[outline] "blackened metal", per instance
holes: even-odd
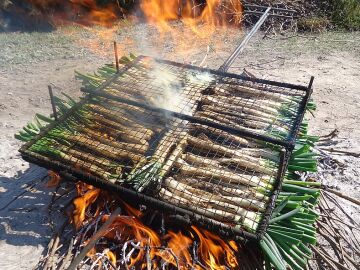
[[[22,148],[20,151],[24,159],[29,162],[38,164],[48,169],[57,171],[62,176],[72,181],[77,181],[80,179],[82,181],[95,186],[99,188],[114,192],[129,202],[135,202],[139,204],[143,203],[153,208],[160,209],[168,213],[175,214],[173,215],[179,214],[182,216],[188,216],[192,223],[192,224],[200,226],[215,232],[227,238],[231,238],[239,236],[252,240],[258,239],[256,234],[250,233],[240,228],[233,227],[198,214],[189,210],[184,209],[160,200],[148,196],[101,179],[86,173],[75,168],[32,152],[29,153],[28,150]]]
[[[185,64],[163,59],[154,58],[157,62],[177,66],[177,67],[186,68],[194,70],[201,72],[207,72],[213,75],[216,75],[229,78],[239,79],[245,81],[274,86],[291,89],[294,90],[299,90],[306,91],[308,90],[308,86],[298,85],[287,83],[275,81],[256,78],[250,78],[246,76],[232,73],[225,72],[219,71],[221,70],[216,70],[194,66],[189,64]],[[136,59],[139,61],[144,58],[150,58],[146,56],[140,56]],[[266,89],[263,90],[266,91]]]
[[[309,91],[311,91],[313,85],[314,79],[316,77],[312,76],[311,76],[308,86]]]
[[[259,224],[257,232],[257,236],[259,240],[261,240],[266,232],[269,225],[269,222],[272,216],[273,211],[275,207],[276,201],[281,189],[282,185],[282,180],[285,174],[290,157],[291,153],[288,149],[283,149],[280,153],[280,161],[279,163],[280,165],[278,169],[276,180],[274,186],[274,190],[271,196],[263,216],[262,220]]]
[[[51,85],[48,85],[48,87],[50,98],[51,103],[53,112],[54,119],[57,121],[58,119],[56,108],[55,102],[52,89]]]
[[[95,96],[99,96],[114,100],[120,102],[135,106],[146,109],[153,112],[162,113],[179,119],[186,120],[190,122],[205,125],[214,128],[219,129],[223,131],[228,132],[234,135],[238,135],[243,136],[249,138],[255,139],[274,144],[286,147],[290,146],[288,142],[263,135],[240,129],[227,126],[210,121],[201,119],[196,117],[156,107],[143,103],[127,99],[100,91],[86,88],[81,88],[82,91],[90,94]]]
[[[119,73],[119,60],[118,56],[117,43],[118,42],[114,41],[114,51],[115,61],[117,73]]]
[[[307,88],[306,94],[301,103],[299,107],[296,119],[291,131],[290,132],[288,137],[288,141],[290,146],[290,150],[293,150],[295,146],[296,141],[296,137],[299,131],[302,122],[305,115],[305,111],[306,109],[312,93],[312,88],[314,80],[314,76],[311,76],[310,81]]]
[[[229,57],[220,67],[219,70],[223,72],[225,72],[229,69],[232,64],[236,59],[242,52],[249,41],[260,28],[268,17],[272,7],[268,7],[265,11],[261,17],[244,39]]]

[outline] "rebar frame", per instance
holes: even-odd
[[[163,60],[140,56],[96,89],[81,89],[90,94],[45,129],[33,140],[25,144],[20,150],[26,160],[57,171],[67,178],[81,180],[101,188],[116,192],[124,198],[170,213],[181,222],[197,224],[227,237],[244,237],[248,239],[260,239],[266,231],[289,159],[311,93],[313,77],[307,87],[252,78]],[[245,212],[238,207],[231,208],[234,216],[244,213],[239,224],[229,215],[223,217],[213,210],[235,203],[226,196],[236,188],[246,191],[263,184],[264,173],[259,172],[252,162],[247,162],[242,155],[250,159],[255,148],[260,163],[271,164],[272,169],[265,168],[271,176],[273,188],[267,202],[261,200],[262,210],[253,210],[260,207],[242,195],[239,203],[248,205]],[[270,129],[256,128],[251,121],[252,128],[246,127],[247,112],[235,111],[241,107],[254,113],[262,109],[258,102],[265,105],[271,98],[284,101],[292,110],[292,114],[288,119],[286,132],[281,136],[273,130],[280,127],[279,118],[275,119]],[[161,162],[163,175],[160,186],[156,187],[157,194],[152,194],[145,190],[146,194],[134,191],[122,177],[132,173],[135,169],[147,164],[149,160],[140,157],[152,156],[150,161]],[[52,140],[52,147],[65,151],[69,156],[61,160],[31,151],[33,145],[47,143],[47,136],[59,126],[64,127],[74,123],[78,131],[77,136],[69,137],[71,144],[64,147],[58,139]],[[221,98],[234,104],[235,116],[228,112],[222,102],[218,102],[216,108],[223,112],[209,110],[209,97]],[[161,99],[168,100],[168,96],[163,96],[168,82],[180,92],[176,94],[176,103],[169,108]],[[168,198],[164,195],[170,188],[169,183],[177,183],[173,190],[174,198]],[[276,157],[272,160],[261,150],[264,146],[268,149],[272,149]],[[204,182],[205,168],[214,174]],[[89,148],[88,153],[80,155],[75,149]],[[220,187],[221,195],[209,192],[211,187],[215,189]],[[106,151],[112,158],[104,157],[97,159],[92,157],[100,156]],[[163,82],[157,76],[157,72],[168,78]],[[115,179],[109,177],[117,170],[121,171]],[[192,199],[192,205],[185,204],[183,198]],[[234,179],[226,183],[220,174],[226,174],[225,178]],[[203,194],[198,194],[196,190],[203,186]],[[81,120],[84,115],[90,118],[90,122]],[[187,140],[184,148],[179,149],[183,140]],[[185,184],[193,192],[190,198],[189,189],[182,188]],[[130,155],[126,152],[130,145],[133,152]],[[245,229],[245,219],[248,225],[254,230]],[[187,168],[192,168],[192,173],[188,175]],[[217,198],[230,200],[219,202]],[[207,200],[202,196],[207,191]],[[290,99],[279,99],[287,95]],[[234,164],[234,160],[240,160],[238,164]],[[252,96],[257,93],[256,100]],[[211,118],[215,114],[219,118]],[[178,202],[172,201],[176,197]]]

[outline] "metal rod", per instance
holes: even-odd
[[[56,121],[58,120],[58,119],[55,103],[53,93],[51,85],[48,85],[48,87],[50,98],[51,103],[53,112],[53,115]]]
[[[308,91],[311,91],[313,85],[314,79],[316,77],[312,76],[311,76],[308,86]]]
[[[114,41],[114,50],[115,60],[117,73],[119,73],[119,61],[118,56],[117,43],[118,42]]]
[[[290,146],[292,151],[295,147],[297,135],[299,131],[301,123],[303,122],[303,119],[305,115],[306,109],[308,104],[313,90],[312,88],[314,80],[314,76],[311,76],[307,89],[306,94],[300,104],[299,110],[298,111],[298,115],[296,119],[293,127],[289,134],[289,137],[287,141],[288,141]]]
[[[219,69],[221,71],[226,72],[239,55],[240,55],[249,41],[258,30],[263,24],[269,15],[270,11],[271,11],[271,7],[268,7],[264,13],[258,21],[251,30],[246,36],[244,40],[241,43],[234,51],[230,56]]]
[[[258,239],[261,240],[266,232],[273,213],[274,208],[275,210],[276,201],[280,192],[282,185],[282,180],[286,171],[288,165],[290,154],[290,152],[286,149],[282,149],[280,152],[280,156],[279,165],[277,173],[276,180],[275,178],[274,190],[271,196],[265,211],[264,214],[263,218],[259,224],[257,232]]]
[[[304,86],[305,85],[297,85],[289,83],[285,83],[276,81],[262,79],[254,78],[249,77],[237,74],[220,71],[221,70],[216,70],[205,68],[200,67],[187,64],[180,63],[168,60],[166,60],[155,58],[151,58],[157,60],[157,62],[162,63],[173,65],[178,67],[191,69],[194,70],[201,72],[206,72],[215,75],[243,80],[243,81],[247,81],[252,82],[285,88],[287,88],[293,90],[297,90],[308,91],[308,85]],[[149,58],[151,57],[145,56],[138,56],[136,60],[133,61],[138,61],[145,58]],[[128,66],[132,66],[131,64]],[[138,62],[134,63],[137,64]],[[265,88],[264,91],[266,91]]]

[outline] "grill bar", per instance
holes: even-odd
[[[292,90],[301,90],[306,92],[310,91],[309,90],[308,86],[292,84],[290,83],[281,82],[250,77],[232,73],[223,72],[220,70],[215,70],[207,68],[200,67],[188,64],[185,64],[172,61],[163,59],[154,58],[157,62],[171,65],[186,69],[190,69],[201,72],[207,72],[213,75],[215,75],[232,78],[253,83],[257,83],[266,85],[279,87],[286,88]],[[133,61],[137,61],[130,65],[135,66],[140,61],[145,58],[148,58],[145,56],[138,56],[138,58]],[[264,89],[265,92],[269,90]]]

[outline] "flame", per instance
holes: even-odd
[[[211,45],[213,51],[218,50],[214,48],[223,44],[213,44],[214,38],[217,32],[222,30],[230,25],[239,25],[242,12],[241,1],[231,1],[220,0],[207,0],[206,4],[198,5],[192,0],[171,0],[167,1],[157,0],[140,0],[140,8],[145,18],[148,23],[155,26],[159,33],[156,43],[165,44],[170,41],[172,42],[172,49],[177,57],[178,62],[180,57],[185,62],[190,62],[189,56],[194,48],[203,48]],[[181,22],[180,25],[174,21]],[[165,47],[157,45],[157,47]]]
[[[238,18],[242,11],[242,7],[240,1],[207,0],[202,9],[198,6],[194,6],[194,1],[188,0],[183,1],[173,0],[166,1],[158,0],[141,0],[140,7],[148,21],[149,22],[156,25],[160,32],[169,32],[173,31],[169,23],[169,22],[180,18],[184,24],[194,31],[193,32],[202,37],[207,36],[215,31],[215,27],[217,26],[229,24],[231,20],[228,15],[229,13]],[[204,24],[210,27],[204,32],[204,28],[199,28]],[[238,24],[240,22],[237,18],[234,22]],[[226,12],[220,12],[221,8]]]
[[[129,54],[129,48],[137,48],[141,51],[132,51],[137,54],[161,55],[165,46],[170,48],[177,57],[176,61],[190,62],[194,60],[189,58],[194,47],[217,51],[223,43],[213,44],[217,32],[230,25],[240,25],[242,10],[241,0],[209,0],[205,1],[183,0],[139,0],[134,9],[124,10],[120,5],[121,1],[73,0],[25,0],[41,11],[44,17],[48,18],[54,26],[71,25],[75,24],[82,27],[85,31],[80,31],[76,28],[68,27],[58,27],[66,35],[72,36],[80,48],[86,48],[93,53],[107,59],[113,59],[112,40],[118,40],[119,54]],[[118,36],[120,31],[128,26],[143,20],[154,26],[159,33],[154,40],[148,39],[146,29],[131,37]],[[99,2],[108,3],[100,6]],[[149,27],[149,34],[154,30]],[[118,20],[125,17],[127,20]],[[170,46],[166,45],[170,40]]]
[[[105,5],[98,5],[96,0],[69,0],[65,1],[55,0],[27,0],[32,6],[48,15],[52,22],[55,26],[71,23],[87,26],[94,25],[100,25],[106,27],[111,27],[114,23],[124,11],[121,7],[112,3]]]
[[[202,232],[193,225],[192,228],[195,232],[200,240],[200,244],[199,248],[201,257],[203,258],[207,266],[211,269],[226,269],[226,267],[221,264],[222,257],[225,253],[226,264],[232,267],[238,267],[237,261],[234,252],[228,244],[218,236],[207,231]]]
[[[241,1],[237,0],[207,0],[206,3],[199,4],[192,0],[169,0],[165,1],[161,0],[140,0],[139,3],[140,8],[148,21],[157,24],[164,29],[169,29],[167,21],[175,20],[180,18],[190,24],[201,22],[216,25],[227,23],[231,19],[236,23],[240,22],[232,17],[238,17],[242,10]],[[111,1],[106,1],[106,4],[99,4],[99,1],[95,0],[25,0],[32,6],[44,14],[50,17],[55,25],[65,24],[70,22],[88,26],[91,25],[99,25],[109,27],[113,25],[121,17],[128,13],[117,0]]]
[[[88,232],[88,229],[80,230],[81,228],[90,224],[91,220],[96,220],[100,215],[101,221],[98,226],[109,218],[109,214],[102,214],[106,208],[112,209],[121,204],[124,214],[117,216],[102,238],[106,239],[108,244],[104,245],[104,239],[100,245],[95,247],[86,255],[96,262],[96,254],[101,253],[105,255],[114,266],[118,266],[123,257],[123,250],[115,249],[110,249],[110,247],[122,246],[130,242],[133,244],[125,247],[125,251],[135,250],[125,263],[129,269],[148,269],[147,258],[151,261],[152,269],[156,269],[160,267],[160,260],[180,269],[194,269],[199,270],[206,266],[207,269],[238,269],[239,267],[236,257],[236,252],[238,248],[237,244],[233,241],[226,242],[218,236],[208,231],[193,226],[188,229],[184,228],[176,232],[169,230],[165,235],[161,236],[152,228],[144,224],[141,220],[144,213],[127,204],[120,199],[115,197],[90,185],[79,182],[76,184],[78,196],[74,201],[73,221],[75,226],[79,232]],[[198,255],[198,261],[194,261],[193,254],[195,250]],[[84,239],[84,246],[89,240],[91,236],[80,238]],[[193,245],[196,241],[197,247]]]
[[[76,229],[78,229],[82,226],[84,221],[86,217],[85,213],[89,206],[93,204],[97,199],[100,193],[100,189],[95,188],[91,185],[87,185],[81,182],[80,182],[76,184],[77,189],[77,193],[81,195],[75,199],[74,199],[73,203],[75,208],[73,212],[73,221],[75,225]]]
[[[50,188],[58,186],[61,180],[61,179],[60,175],[55,172],[50,170],[49,172],[48,170],[49,179],[47,183],[46,182],[46,187]]]

